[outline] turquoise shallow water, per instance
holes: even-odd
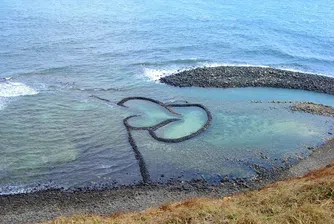
[[[201,66],[212,66],[232,64],[270,66],[334,76],[334,59],[332,49],[334,45],[334,4],[330,1],[269,1],[259,4],[255,1],[183,1],[164,3],[160,1],[139,2],[133,1],[82,1],[78,3],[74,1],[35,1],[5,0],[0,3],[0,194],[24,192],[49,186],[66,187],[92,186],[96,183],[117,184],[133,184],[141,181],[140,171],[122,122],[125,117],[140,113],[140,118],[131,120],[133,126],[153,125],[168,118],[183,118],[156,131],[158,136],[172,138],[188,134],[197,129],[205,122],[205,113],[199,108],[175,108],[183,116],[176,116],[153,104],[141,101],[126,102],[129,108],[118,107],[115,103],[127,96],[145,96],[169,103],[201,103],[211,111],[213,116],[212,126],[204,133],[190,140],[175,144],[170,144],[156,141],[145,131],[134,131],[133,135],[144,158],[153,181],[166,181],[170,178],[179,177],[190,179],[203,175],[209,180],[215,181],[218,175],[231,175],[237,177],[251,177],[255,172],[244,164],[257,163],[267,168],[284,158],[309,155],[307,147],[321,144],[333,129],[333,119],[301,113],[290,113],[288,104],[279,105],[267,103],[253,104],[251,100],[277,100],[310,101],[334,106],[334,96],[303,91],[262,88],[222,89],[174,88],[155,82],[160,77],[184,69]],[[110,103],[90,97],[92,94],[112,101]],[[267,159],[262,159],[260,153],[265,154]]]

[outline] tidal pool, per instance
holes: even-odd
[[[333,127],[333,119],[325,117],[299,113],[292,113],[289,109],[289,104],[279,104],[265,103],[257,104],[244,102],[226,105],[213,103],[207,105],[213,115],[212,125],[203,133],[195,138],[175,144],[160,142],[153,139],[144,131],[134,131],[133,135],[144,158],[153,181],[168,181],[172,178],[185,180],[195,178],[204,178],[214,182],[220,180],[222,176],[231,176],[241,178],[250,178],[256,175],[255,165],[268,169],[278,166],[282,166],[295,162],[299,159],[307,156],[310,152],[307,148],[319,144]],[[156,133],[169,138],[178,138],[197,130],[206,122],[205,112],[190,108],[176,110],[183,115],[181,120],[169,124],[159,129]]]
[[[0,110],[0,186],[0,194],[9,194],[53,188],[73,189],[87,187],[130,185],[143,182],[141,170],[135,153],[129,142],[129,137],[122,121],[129,116],[140,115],[127,120],[131,126],[148,128],[170,119],[175,120],[154,130],[157,138],[176,139],[191,135],[205,125],[208,117],[204,109],[195,106],[185,107],[170,107],[174,113],[159,105],[143,100],[131,100],[124,103],[125,107],[117,105],[118,101],[129,96],[143,96],[158,100],[166,104],[201,104],[210,111],[212,118],[210,125],[198,135],[178,142],[165,142],[154,139],[148,130],[131,130],[131,134],[142,157],[152,182],[166,182],[171,179],[184,180],[203,178],[211,183],[219,182],[221,177],[251,178],[257,175],[254,165],[268,169],[294,163],[300,158],[308,156],[312,151],[307,148],[319,146],[333,131],[334,122],[333,118],[297,112],[292,112],[289,108],[291,104],[271,104],[267,100],[310,100],[329,105],[334,105],[334,96],[303,91],[259,88],[229,89],[172,88],[165,86],[154,84],[143,93],[143,89],[134,89],[127,91],[83,91],[79,90],[41,91],[36,95],[23,96],[6,99],[6,107]],[[93,93],[108,101],[90,97]],[[251,103],[251,100],[262,100],[262,103]]]
[[[176,107],[178,108],[173,108],[174,111],[180,114],[181,114],[179,120],[169,124],[161,128],[156,131],[157,135],[167,139],[180,138],[191,134],[197,131],[203,127],[207,121],[207,115],[203,109],[195,107]]]

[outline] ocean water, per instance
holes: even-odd
[[[176,116],[156,105],[142,101],[129,101],[126,109],[115,104],[124,97],[135,96],[149,97],[167,103],[201,103],[211,111],[213,118],[211,127],[199,136],[183,142],[173,144],[156,141],[145,131],[133,131],[133,136],[146,164],[152,180],[164,182],[171,178],[191,179],[203,175],[209,180],[215,182],[217,176],[251,177],[254,173],[249,164],[260,164],[264,167],[272,167],[277,161],[310,154],[306,147],[320,145],[333,129],[333,118],[291,112],[288,104],[277,105],[266,102],[272,100],[310,101],[334,106],[334,96],[304,91],[262,88],[218,89],[186,88],[181,89],[158,83],[159,78],[181,70],[204,66],[236,65],[263,66],[334,76],[334,3],[328,0],[310,1],[267,1],[259,3],[255,1],[190,1],[184,0],[172,2],[154,1],[45,1],[1,0],[0,8],[0,194],[27,192],[52,187],[74,188],[83,186],[133,184],[143,181],[122,120],[129,115],[142,115],[129,121],[134,126],[150,126],[167,119],[176,117],[182,119],[157,130],[157,135],[168,138],[184,136],[200,128],[205,122],[205,115],[200,108],[175,108],[180,115]],[[93,95],[110,100],[109,102],[90,97]],[[253,104],[250,100],[264,100],[262,104]],[[260,158],[264,153],[268,159]]]

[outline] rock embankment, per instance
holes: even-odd
[[[298,111],[303,112],[320,115],[332,117],[334,117],[334,107],[329,106],[310,102],[301,102],[292,105],[291,108],[292,111]]]
[[[221,66],[219,67],[212,67],[198,68],[181,72],[176,74],[161,78],[160,82],[179,87],[189,87],[193,86],[202,87],[230,88],[235,87],[269,87],[280,88],[297,89],[313,91],[330,94],[334,95],[334,78],[330,77],[312,74],[297,72],[283,70],[266,67],[254,67],[232,66]]]

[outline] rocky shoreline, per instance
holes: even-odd
[[[268,87],[279,88],[296,89],[312,91],[334,95],[334,78],[320,75],[282,70],[268,67],[255,67],[233,66],[221,66],[219,67],[213,67],[197,68],[180,72],[172,75],[160,78],[160,82],[173,86],[182,87],[189,87],[193,86],[202,87],[228,88],[241,87]]]
[[[108,188],[96,190],[77,190],[72,192],[68,192],[61,190],[48,190],[25,194],[0,196],[0,223],[36,223],[53,219],[60,216],[71,216],[77,214],[81,214],[110,215],[118,212],[135,211],[140,211],[153,206],[158,206],[164,203],[178,201],[195,197],[221,197],[245,191],[258,189],[270,183],[290,177],[299,176],[312,169],[316,169],[326,166],[334,160],[334,139],[331,139],[325,144],[314,150],[311,156],[300,160],[296,163],[276,166],[269,170],[259,166],[255,166],[257,174],[257,178],[249,179],[242,179],[238,178],[230,179],[223,179],[220,185],[207,184],[204,180],[182,181],[172,181],[163,184],[145,183],[132,186],[122,186],[114,188]]]

